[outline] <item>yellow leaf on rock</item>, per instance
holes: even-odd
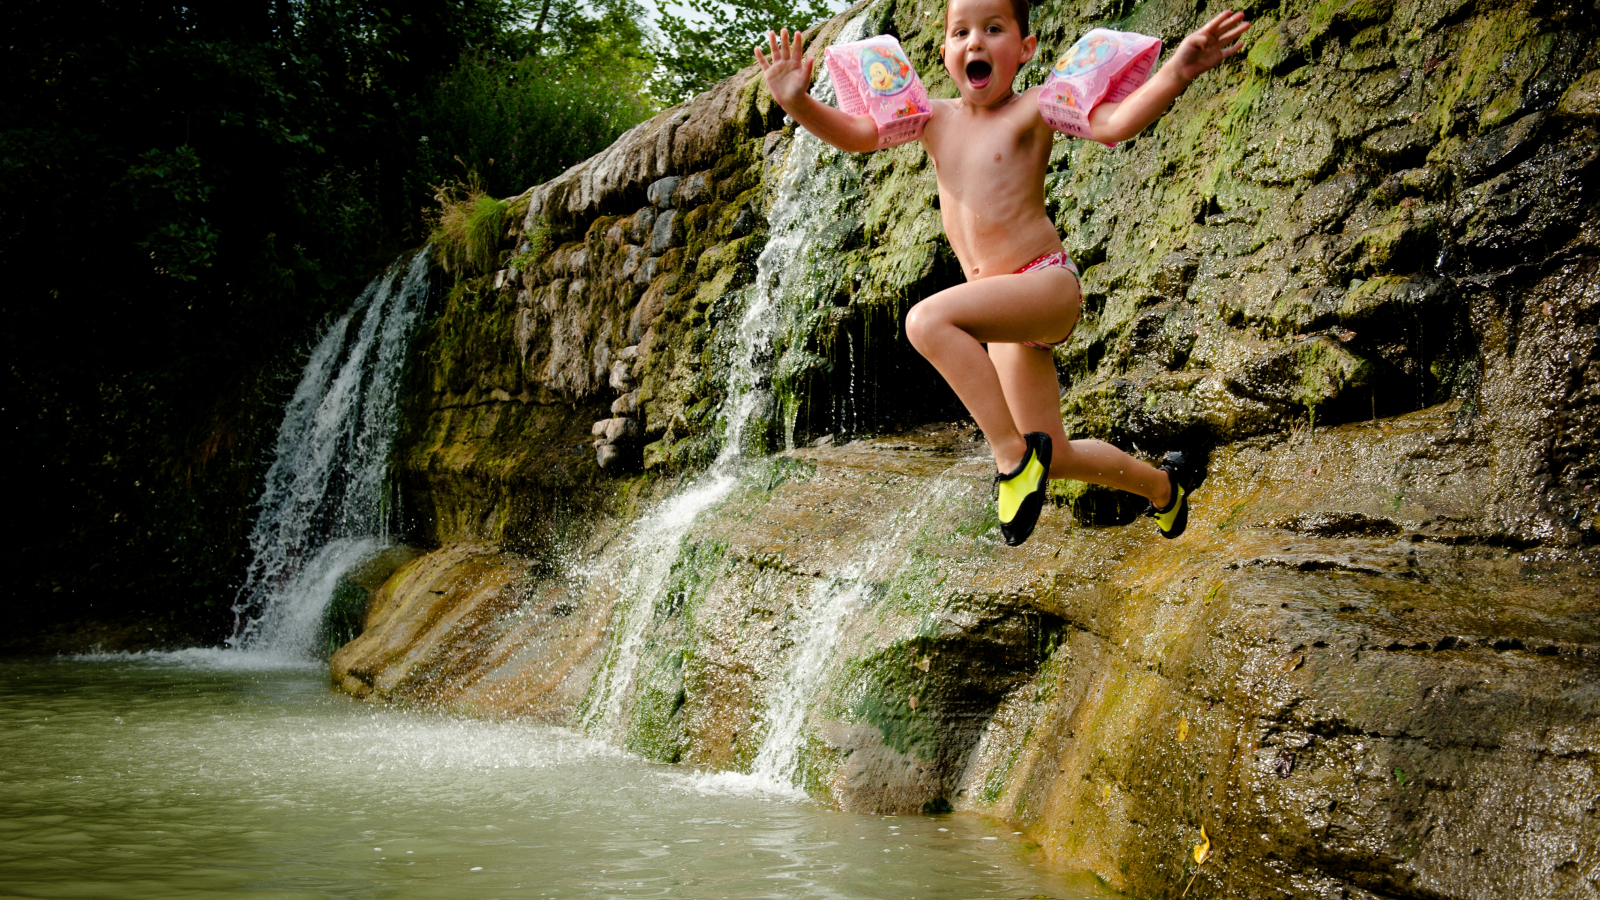
[[[1180,717],[1176,732],[1176,738],[1179,743],[1183,743],[1186,741],[1188,730],[1187,716],[1185,714]]]
[[[1195,846],[1193,850],[1193,854],[1196,864],[1202,864],[1211,856],[1211,844],[1203,826],[1200,828],[1200,841]]]
[[[908,704],[910,708],[913,712],[917,709],[918,700],[916,696],[910,696],[908,699]]]

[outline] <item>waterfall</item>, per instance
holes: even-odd
[[[820,163],[838,152],[802,129],[796,130],[768,216],[770,238],[757,260],[755,280],[746,293],[744,313],[731,334],[726,398],[722,406],[723,442],[717,458],[703,475],[634,524],[623,559],[629,560],[616,584],[622,607],[616,619],[613,644],[592,687],[581,720],[586,730],[615,740],[626,727],[624,711],[632,689],[646,630],[664,594],[679,547],[700,513],[720,502],[733,490],[746,461],[750,424],[770,402],[774,344],[786,304],[802,295],[811,278],[808,250],[830,218],[829,186],[816,177]],[[829,75],[823,66],[810,93],[824,103],[837,104]],[[844,26],[838,41],[858,40],[864,35],[866,18],[863,14]]]
[[[761,783],[782,792],[796,786],[803,725],[849,616],[867,600],[874,583],[870,578],[887,552],[898,546],[909,528],[920,526],[930,505],[941,500],[957,484],[940,479],[923,492],[910,507],[897,513],[887,534],[867,547],[842,575],[817,581],[794,631],[798,638],[782,677],[769,697],[766,732],[750,773]]]
[[[389,454],[397,426],[397,395],[411,334],[426,297],[429,267],[427,249],[372,281],[342,316],[328,325],[312,352],[283,417],[249,541],[252,560],[234,603],[235,627],[229,647],[305,659],[314,653],[326,608],[343,573],[387,544]]]

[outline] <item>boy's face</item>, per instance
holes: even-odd
[[[1035,36],[1023,37],[1010,0],[950,0],[947,7],[944,40],[941,52],[945,66],[965,101],[984,106],[1006,99],[1011,95],[1014,78],[1019,68],[1033,57],[1037,44]]]

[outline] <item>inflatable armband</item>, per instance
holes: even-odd
[[[1042,117],[1053,128],[1069,135],[1092,140],[1088,114],[1101,102],[1119,102],[1144,83],[1161,50],[1162,43],[1159,39],[1135,33],[1096,28],[1084,35],[1053,67],[1037,100]]]
[[[894,37],[883,35],[855,42],[834,45],[825,49],[825,58],[842,111],[851,115],[869,115],[876,123],[879,137],[878,148],[883,149],[919,138],[933,111],[927,93],[901,46]]]

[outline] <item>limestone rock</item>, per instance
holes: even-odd
[[[667,176],[651,183],[647,190],[647,196],[651,203],[657,207],[664,210],[672,207],[674,202],[674,192],[683,180],[682,176]]]
[[[652,207],[645,207],[637,212],[631,219],[625,220],[626,226],[626,236],[633,244],[644,244],[648,242],[655,226],[657,211]]]
[[[624,394],[612,402],[611,411],[614,416],[634,416],[640,411],[639,394],[636,390]]]
[[[1558,108],[1561,115],[1574,118],[1593,120],[1600,117],[1600,70],[1594,70],[1575,80],[1563,96]]]
[[[707,200],[711,199],[711,181],[710,174],[706,172],[698,172],[682,180],[674,189],[672,193],[672,201],[670,205],[682,208],[692,208]]]
[[[609,382],[612,389],[621,392],[627,392],[634,389],[634,381],[630,371],[630,367],[624,362],[619,360],[611,365],[609,377]]]
[[[651,235],[648,252],[654,256],[658,256],[681,241],[681,229],[676,227],[679,223],[679,214],[677,209],[668,209],[657,218]]]

